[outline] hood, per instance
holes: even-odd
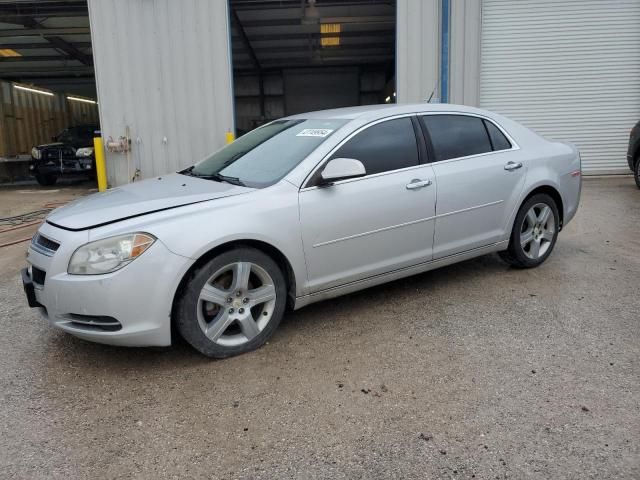
[[[157,178],[145,180],[84,197],[53,211],[46,219],[49,224],[73,231],[83,230],[146,214],[249,192],[254,189],[177,174],[171,174]]]

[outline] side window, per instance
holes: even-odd
[[[497,126],[490,121],[484,120],[485,125],[487,129],[491,142],[494,151],[504,150],[511,149],[512,145],[502,132],[498,128]]]
[[[333,154],[331,158],[351,158],[359,160],[364,164],[367,174],[374,174],[419,165],[418,147],[412,123],[410,117],[404,117],[379,123],[363,130],[348,141]]]
[[[492,151],[490,140],[481,118],[462,115],[426,115],[419,118],[427,129],[434,149],[435,161],[438,161],[483,153]]]

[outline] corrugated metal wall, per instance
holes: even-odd
[[[589,174],[628,173],[626,153],[630,128],[640,119],[640,2],[636,0],[577,0],[518,2],[503,0],[484,0],[482,16],[481,105],[511,117],[547,137],[575,143],[581,151],[584,171]]]
[[[439,82],[440,34],[440,0],[397,0],[396,86],[398,103],[406,103],[421,102],[429,98],[433,91],[435,99],[439,98],[438,86]]]
[[[229,49],[230,33],[226,0],[88,0],[102,132],[105,139],[124,136],[128,128],[132,142],[130,154],[106,153],[108,180],[111,185],[120,185],[129,181],[136,169],[140,169],[141,177],[145,178],[178,170],[193,163],[224,144],[225,132],[233,129],[232,80]]]
[[[83,124],[98,123],[98,113],[96,104],[83,103],[68,100],[64,94],[47,95],[16,89],[13,83],[5,82],[0,82],[0,157],[10,157],[30,154],[32,147],[39,144],[51,142],[51,138],[62,131],[66,127]]]
[[[449,78],[449,103],[479,106],[480,82],[480,50],[481,28],[481,2],[477,0],[450,0],[451,7],[450,30],[450,55]]]

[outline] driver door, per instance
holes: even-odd
[[[299,204],[303,243],[307,266],[310,293],[341,285],[431,260],[433,243],[436,192],[432,167],[420,162],[420,153],[411,117],[407,116],[378,122],[361,130],[350,136],[329,158],[355,158],[364,164],[367,174],[363,177],[339,181],[329,186],[308,185],[299,192]]]

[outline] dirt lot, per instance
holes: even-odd
[[[223,361],[209,361],[182,344],[167,349],[123,349],[87,343],[49,328],[25,303],[18,277],[27,243],[0,249],[0,476],[4,478],[414,478],[640,478],[640,211],[640,194],[630,177],[585,180],[580,213],[561,235],[554,254],[541,268],[525,271],[510,269],[494,254],[310,307],[288,315],[273,340],[257,352]],[[81,185],[43,194],[20,194],[17,189],[0,191],[1,216],[40,207],[43,202],[65,200],[84,192]]]

